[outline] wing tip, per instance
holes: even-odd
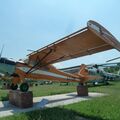
[[[87,23],[87,26],[89,30],[90,30],[95,34],[104,40],[107,44],[111,45],[111,46],[119,51],[120,51],[120,43],[109,31],[100,24],[95,21],[91,20],[90,19]]]

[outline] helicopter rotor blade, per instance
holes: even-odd
[[[120,59],[120,57],[116,57],[116,58],[111,59],[105,62],[109,62],[117,59]]]

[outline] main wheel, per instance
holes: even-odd
[[[26,83],[22,83],[20,86],[20,90],[23,92],[27,92],[29,88],[29,85]]]
[[[17,83],[15,86],[13,83],[12,83],[10,87],[12,90],[16,90],[18,87]]]

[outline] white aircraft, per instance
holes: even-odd
[[[91,75],[100,76],[97,78],[86,82],[92,82],[93,84],[94,85],[98,83],[110,84],[107,82],[110,81],[114,80],[118,78],[120,78],[120,75],[118,74],[106,72],[104,69],[107,67],[114,67],[118,64],[120,64],[120,63],[105,63],[103,64],[96,64],[86,65],[87,67],[86,66],[86,71],[88,71],[89,75]],[[77,74],[79,72],[80,66],[81,65],[77,66],[71,67],[60,69],[61,70],[68,73]]]

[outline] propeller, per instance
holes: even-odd
[[[1,59],[4,47],[4,46],[3,44],[0,54],[0,59]]]

